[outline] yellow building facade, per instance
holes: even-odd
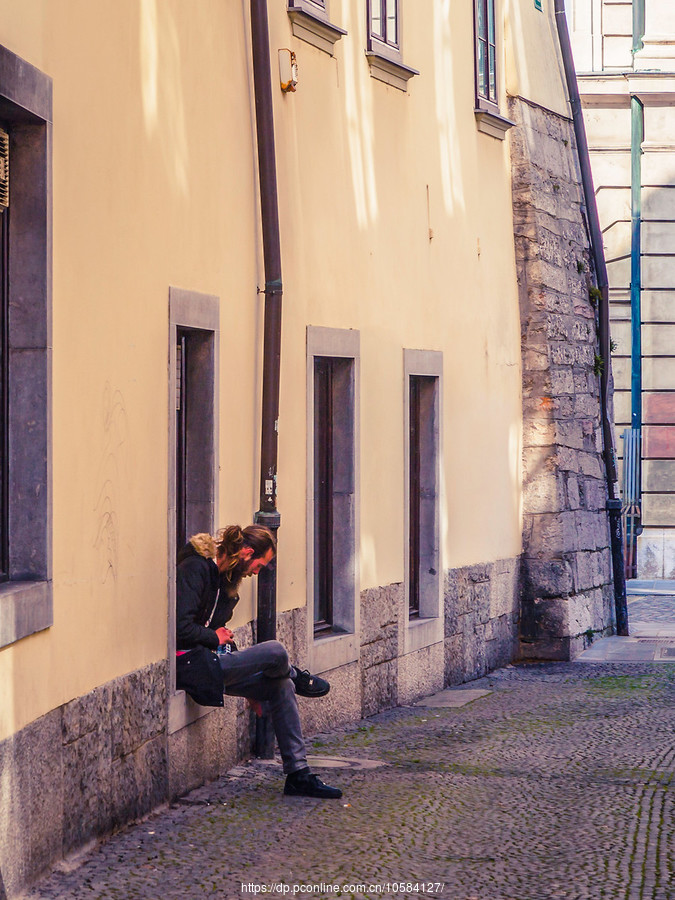
[[[249,711],[230,699],[223,710],[203,711],[172,687],[174,554],[180,535],[251,521],[259,503],[264,290],[250,4],[217,0],[25,0],[0,4],[0,127],[9,134],[7,337],[6,576],[0,587],[0,869],[8,895],[77,847],[220,773],[248,753]],[[281,521],[277,569],[278,631],[296,661],[328,674],[334,688],[324,701],[300,704],[306,729],[327,728],[483,674],[518,655],[523,508],[523,367],[512,188],[512,103],[569,119],[553,13],[531,0],[496,0],[485,96],[476,88],[478,13],[469,2],[399,0],[392,22],[363,0],[268,2],[283,293],[277,491]],[[593,586],[606,600],[587,600],[565,635],[608,629],[606,542],[595,548],[604,561]],[[242,646],[254,640],[255,594],[247,584],[232,622]],[[281,90],[289,71],[296,90]]]

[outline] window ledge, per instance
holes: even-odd
[[[30,635],[53,626],[52,582],[48,581],[31,581],[11,582],[0,584],[0,647],[8,646]]]
[[[483,109],[478,108],[474,110],[478,131],[484,133],[500,140],[504,140],[507,131],[516,124],[515,122],[502,116],[497,113]]]
[[[295,36],[309,43],[313,46],[332,56],[334,50],[334,46],[347,32],[306,8],[289,7],[287,11],[292,23],[292,31]]]
[[[439,615],[434,617],[414,617],[408,619],[408,627],[406,630],[404,640],[404,651],[406,654],[443,641],[443,621]]]
[[[366,55],[370,68],[370,72],[371,76],[385,83],[402,91],[407,91],[407,83],[414,75],[418,75],[419,71],[394,61],[376,50],[367,50]]]
[[[323,636],[315,638],[310,647],[310,670],[320,672],[325,672],[358,660],[360,649],[356,635],[352,633],[342,634],[329,633]]]
[[[177,690],[169,696],[169,713],[168,730],[169,734],[174,734],[196,721],[200,718],[212,712],[217,707],[203,707],[199,705],[194,701],[182,690]]]

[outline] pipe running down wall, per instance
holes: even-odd
[[[615,495],[616,470],[612,427],[609,415],[609,380],[610,358],[609,307],[609,286],[589,155],[588,146],[565,12],[564,0],[555,0],[555,16],[572,114],[588,222],[590,244],[600,296],[598,311],[598,335],[600,355],[604,362],[601,374],[600,394],[602,427],[604,450],[603,454],[607,487],[607,508],[609,519],[614,587],[617,633],[624,636],[628,635],[628,626],[621,518],[621,501]]]
[[[280,516],[276,506],[277,488],[278,435],[282,308],[281,250],[278,203],[268,17],[266,0],[251,0],[251,19],[252,51],[257,137],[265,286],[262,402],[261,425],[260,509],[254,515],[255,522],[269,528],[276,537],[280,524]],[[258,643],[276,638],[277,586],[276,558],[258,574],[256,638]],[[272,758],[274,754],[274,736],[268,716],[257,720],[256,754],[264,758]]]

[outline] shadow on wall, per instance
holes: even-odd
[[[341,23],[352,39],[344,42],[345,115],[356,218],[359,228],[365,229],[377,220],[380,210],[378,201],[376,136],[373,98],[374,92],[382,90],[364,70],[362,48],[366,45],[365,18],[360,0],[344,0],[342,8]],[[435,99],[438,139],[439,166],[442,182],[443,206],[448,216],[465,210],[464,185],[464,171],[458,134],[457,109],[458,84],[463,74],[457,71],[459,63],[452,51],[452,21],[450,0],[434,0],[433,15],[433,57],[435,68]],[[149,3],[157,0],[145,0]]]
[[[157,0],[141,0],[139,30],[141,78],[141,93],[145,127],[148,137],[157,137],[161,148],[162,157],[171,181],[182,196],[188,196],[188,169],[189,165],[183,92],[181,82],[181,65],[180,44],[177,28],[167,5],[161,5],[161,15]]]

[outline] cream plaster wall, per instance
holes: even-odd
[[[261,319],[258,220],[250,81],[248,2],[165,0],[21,2],[0,1],[0,41],[54,78],[54,290],[53,297],[54,627],[0,651],[0,683],[14,685],[13,696],[0,707],[0,738],[92,687],[164,657],[167,651],[167,387],[168,290],[171,285],[221,297],[220,522],[247,522],[257,506],[258,411]],[[477,132],[473,109],[473,27],[470,4],[432,0],[418,16],[415,0],[403,0],[403,61],[420,70],[405,94],[372,78],[364,56],[365,26],[362,0],[331,0],[331,18],[348,32],[331,57],[293,36],[283,3],[269,4],[273,74],[278,47],[290,47],[297,52],[301,80],[293,96],[274,90],[284,286],[279,482],[280,533],[279,606],[283,611],[305,603],[305,336],[307,324],[361,331],[361,589],[404,580],[403,348],[443,350],[443,565],[447,568],[518,556],[520,549],[520,337],[512,230],[508,143]],[[548,67],[552,37],[547,17],[510,0],[504,4],[517,71],[506,66],[510,85],[535,102],[564,107]],[[253,614],[252,594],[248,586],[233,624],[242,624]],[[514,42],[515,29],[523,29],[528,40]]]
[[[558,38],[553,1],[546,0],[541,11],[535,8],[534,0],[504,0],[506,71],[506,91],[512,96],[519,96],[531,102],[564,116],[571,116],[566,92],[564,72]]]
[[[224,373],[237,384],[220,392],[231,409],[234,392],[245,397],[235,439],[226,429],[227,415],[221,413],[223,466],[242,474],[226,484],[231,518],[249,518],[254,461],[252,397],[255,389],[257,252],[252,137],[247,79],[248,49],[243,11],[212,0],[189,6],[177,0],[128,0],[114,3],[66,2],[28,5],[35,14],[20,22],[11,3],[1,4],[0,40],[50,75],[54,81],[53,480],[54,518],[54,627],[0,651],[0,682],[15,685],[15,696],[0,706],[0,736],[13,732],[49,709],[100,684],[165,656],[167,624],[167,434],[168,289],[173,285],[220,295]],[[239,89],[233,89],[232,72],[240,73]],[[235,321],[242,337],[232,337]]]
[[[520,370],[518,317],[511,225],[510,171],[507,144],[477,133],[473,112],[473,62],[471,9],[434,1],[432,17],[412,16],[412,5],[403,3],[403,60],[420,71],[404,94],[370,77],[364,58],[365,24],[357,1],[330,4],[333,22],[349,32],[336,46],[334,59],[293,37],[283,10],[270,9],[280,46],[290,46],[297,54],[301,82],[293,95],[275,94],[282,219],[285,296],[284,364],[302,372],[306,324],[361,330],[361,588],[403,580],[404,504],[402,347],[444,350],[444,564],[449,567],[517,553],[520,546],[519,497]],[[283,517],[298,499],[283,489],[306,483],[305,456],[297,452],[297,434],[305,434],[304,410],[290,402],[295,378],[282,379],[281,459],[279,504]],[[296,595],[297,580],[280,583],[280,603]],[[304,533],[299,532],[291,556],[304,555]],[[315,225],[320,204],[329,212],[320,228]],[[488,492],[484,489],[486,470],[495,473]]]

